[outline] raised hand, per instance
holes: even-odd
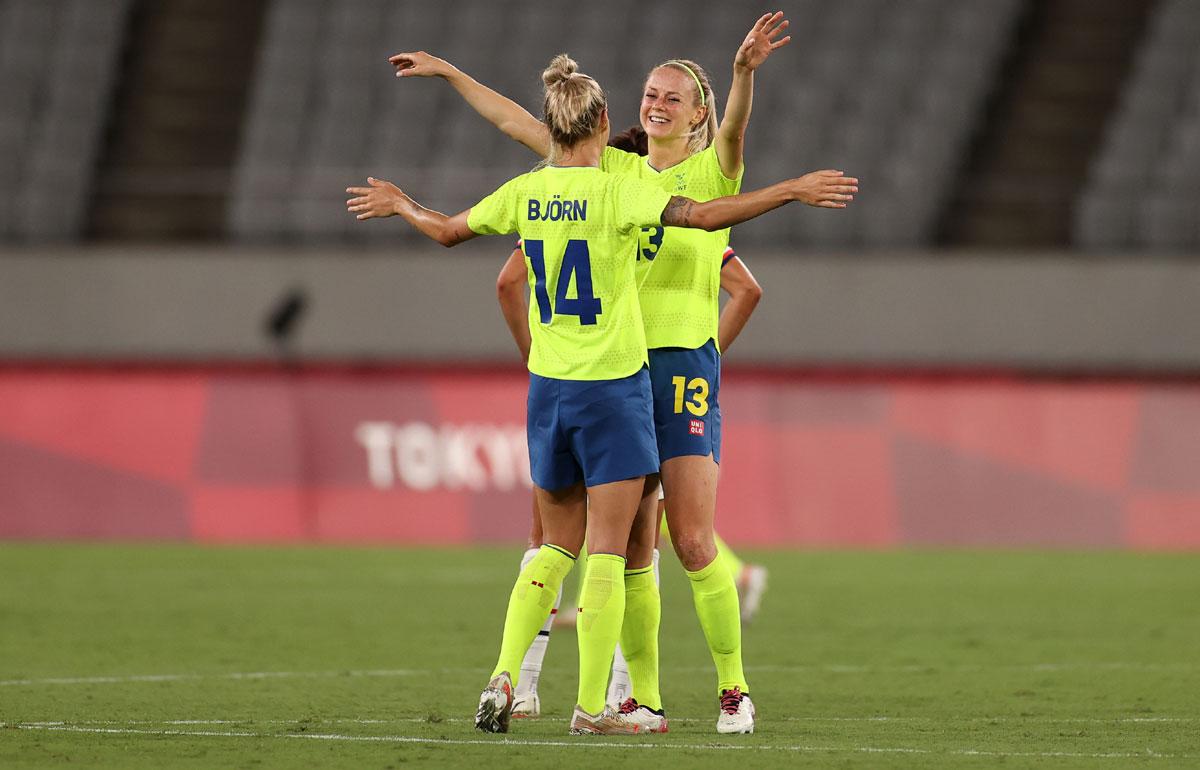
[[[395,69],[395,77],[446,77],[454,68],[444,60],[423,51],[399,53],[388,58]]]
[[[842,171],[834,170],[822,170],[810,173],[798,178],[791,180],[791,191],[797,201],[816,207],[833,208],[845,208],[854,198],[854,193],[858,192],[858,178],[844,176]]]
[[[347,193],[356,196],[347,200],[347,211],[355,213],[358,220],[363,220],[393,216],[399,213],[398,204],[408,197],[395,185],[386,181],[368,177],[367,181],[370,187],[351,187],[346,189]]]
[[[760,17],[747,35],[736,55],[734,64],[735,68],[741,68],[754,72],[771,53],[789,43],[792,37],[788,36],[775,40],[789,25],[782,11]]]

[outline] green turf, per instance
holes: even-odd
[[[745,633],[745,661],[760,719],[754,736],[715,736],[715,679],[678,563],[664,558],[663,689],[672,732],[649,740],[571,738],[565,728],[576,685],[574,632],[560,629],[552,639],[542,686],[546,718],[516,724],[507,738],[476,734],[469,719],[498,649],[500,625],[520,550],[217,549],[180,546],[0,545],[0,762],[0,767],[203,768],[390,768],[409,766],[601,767],[634,760],[636,768],[702,766],[884,768],[933,767],[1200,767],[1200,558],[1194,555],[967,552],[834,553],[770,552],[753,555],[771,568],[771,586],[761,616]]]

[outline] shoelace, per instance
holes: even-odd
[[[721,705],[721,709],[724,713],[732,715],[737,713],[743,698],[743,694],[737,686],[731,690],[723,690],[720,700]]]
[[[628,698],[622,703],[620,705],[618,710],[620,714],[630,714],[636,711],[640,706],[634,698]]]

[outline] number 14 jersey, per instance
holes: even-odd
[[[636,263],[641,228],[660,224],[662,212],[672,195],[660,187],[625,175],[608,174],[595,167],[549,167],[513,178],[470,210],[467,224],[477,234],[519,234],[523,241],[531,296],[529,320],[532,345],[528,370],[543,377],[571,380],[611,380],[630,376],[647,363],[647,346],[637,291]]]

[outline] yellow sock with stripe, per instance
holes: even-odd
[[[532,641],[537,635],[553,608],[563,580],[575,562],[574,556],[560,548],[548,544],[542,546],[532,560],[521,570],[510,596],[505,622],[500,655],[492,677],[504,671],[509,672],[515,687],[519,679],[521,663]]]
[[[658,639],[661,615],[660,596],[652,565],[641,569],[625,571],[625,609],[620,641],[630,677],[632,696],[640,704],[659,711],[662,707],[659,685],[659,658]]]
[[[744,692],[749,691],[743,672],[741,650],[741,626],[738,597],[735,584],[726,561],[719,556],[699,571],[686,573],[692,586],[695,608],[717,670],[718,680],[718,691],[738,687]]]
[[[624,557],[602,553],[588,555],[583,580],[577,622],[580,673],[577,704],[590,714],[600,714],[604,709],[608,681],[615,647],[620,637],[625,609]]]

